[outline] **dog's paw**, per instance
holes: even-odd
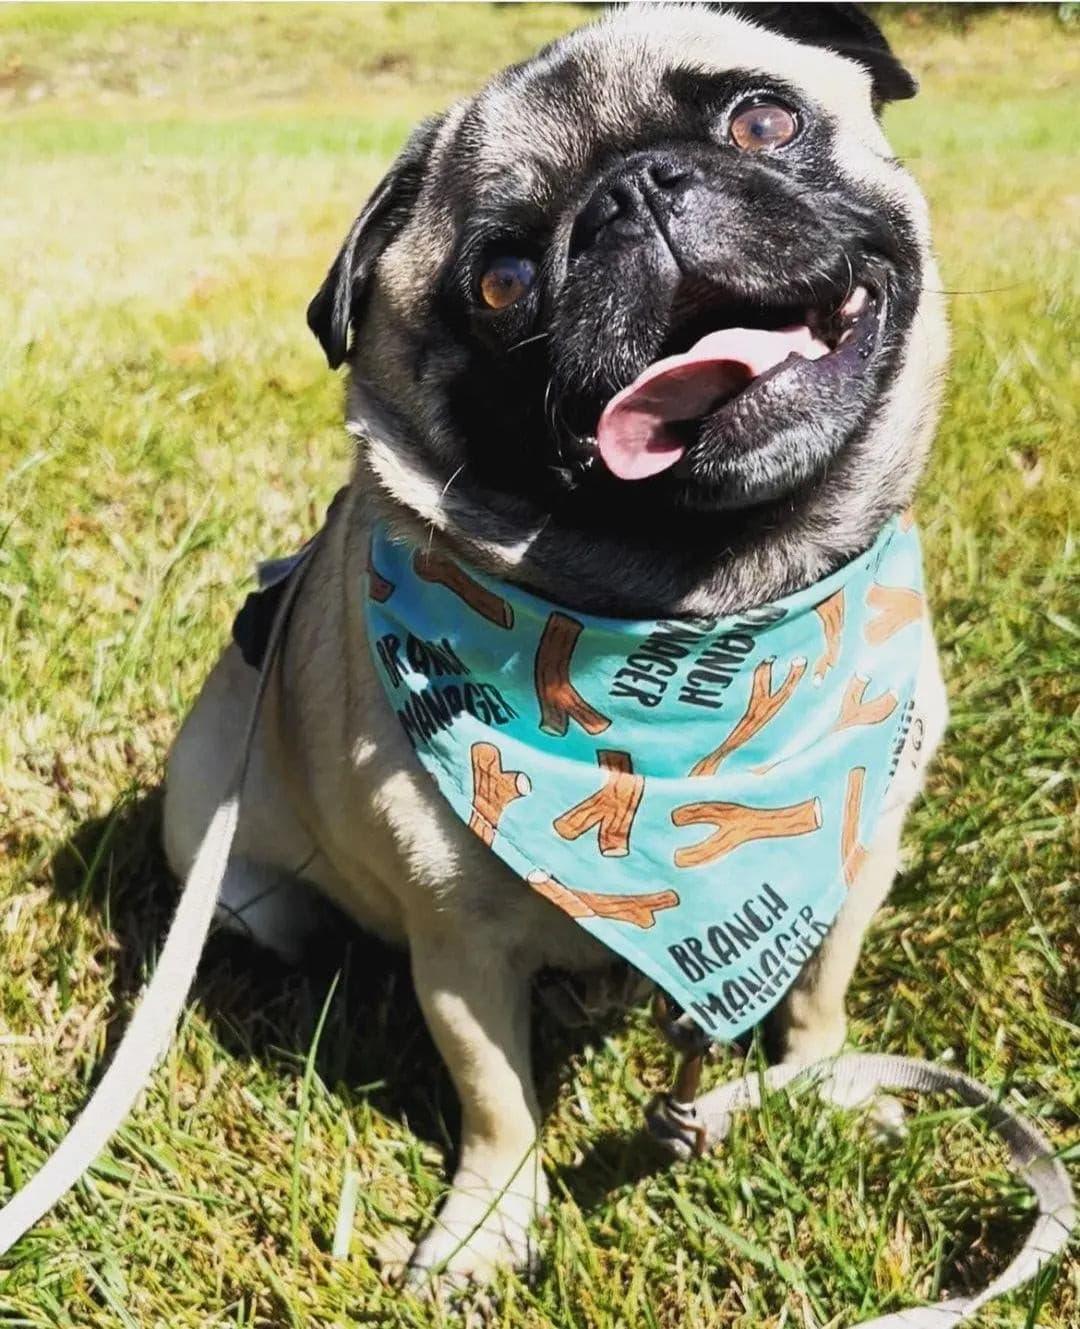
[[[842,1087],[833,1078],[827,1078],[819,1090],[821,1100],[830,1107],[848,1110],[864,1110],[864,1127],[871,1139],[880,1143],[889,1143],[903,1139],[907,1132],[906,1113],[901,1100],[882,1090],[853,1090],[850,1086]]]
[[[300,965],[310,942],[326,924],[327,907],[312,887],[278,869],[237,856],[231,860],[219,896],[215,917],[216,928],[247,938],[275,955],[287,965]]]
[[[891,1144],[901,1141],[907,1136],[908,1130],[906,1109],[900,1099],[880,1091],[872,1100],[867,1118],[867,1125],[874,1139],[881,1143]]]
[[[818,1088],[819,1099],[825,1106],[845,1110],[865,1110],[865,1128],[871,1138],[882,1143],[901,1140],[907,1131],[905,1110],[901,1101],[881,1090],[854,1090],[849,1083],[841,1083],[827,1071]],[[846,1034],[846,1024],[841,1021],[831,1025],[819,1024],[813,1028],[789,1029],[783,1064],[805,1069],[819,1063],[826,1064],[841,1052]]]
[[[531,1162],[502,1189],[497,1189],[460,1173],[454,1178],[453,1189],[428,1233],[417,1243],[406,1272],[405,1285],[415,1293],[435,1297],[446,1291],[491,1283],[501,1270],[530,1271],[536,1263],[537,1248],[532,1226],[547,1208],[548,1186],[538,1163]]]
[[[403,1282],[407,1272],[409,1261],[415,1248],[415,1243],[403,1227],[394,1227],[381,1234],[370,1243],[371,1252],[378,1263],[382,1279],[388,1286],[397,1286]]]

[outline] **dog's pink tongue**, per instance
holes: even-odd
[[[726,328],[706,335],[687,352],[654,362],[606,405],[597,428],[597,443],[601,458],[613,475],[626,480],[643,479],[673,466],[686,450],[671,426],[676,422],[700,418],[754,379],[794,355],[814,360],[828,353],[828,347],[814,337],[806,325],[777,330]]]

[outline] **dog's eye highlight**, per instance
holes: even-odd
[[[492,310],[502,310],[513,304],[528,292],[535,280],[536,266],[529,258],[505,256],[496,259],[487,267],[480,279],[479,288],[480,297],[485,305]]]
[[[792,110],[780,103],[761,101],[737,110],[731,119],[729,131],[731,140],[741,151],[755,151],[783,147],[794,138],[799,128],[798,120]]]

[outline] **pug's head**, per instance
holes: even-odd
[[[872,22],[851,5],[647,5],[614,11],[500,74],[477,95],[418,128],[355,222],[308,314],[332,366],[350,363],[349,421],[361,442],[360,475],[398,526],[432,525],[471,560],[581,607],[614,613],[728,611],[810,583],[868,545],[890,513],[909,502],[934,423],[946,339],[922,194],[889,149],[878,119],[885,102],[914,95],[915,85]]]

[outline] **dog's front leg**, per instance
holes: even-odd
[[[509,956],[477,929],[467,939],[456,929],[410,937],[413,976],[419,1000],[436,1043],[448,1067],[462,1103],[462,1126],[458,1164],[451,1190],[430,1230],[417,1245],[410,1262],[410,1283],[415,1287],[441,1275],[456,1281],[489,1281],[498,1267],[528,1265],[530,1254],[529,1231],[532,1221],[546,1207],[548,1191],[537,1147],[539,1117],[530,1062],[530,973],[516,971]]]
[[[809,962],[770,1021],[770,1038],[784,1063],[804,1066],[834,1056],[842,1050],[846,1034],[845,997],[871,920],[888,895],[898,869],[903,811],[885,819],[834,923],[817,954]]]

